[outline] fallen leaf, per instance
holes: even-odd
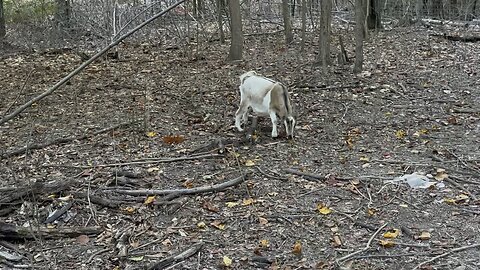
[[[216,228],[220,230],[225,230],[225,224],[224,224],[217,220],[213,221],[210,225],[211,225]]]
[[[325,215],[327,215],[331,213],[332,211],[331,209],[321,203],[318,203],[317,206],[317,210],[318,210],[320,214]]]
[[[383,234],[383,237],[388,238],[397,238],[399,235],[401,230],[397,229],[394,228],[389,230]]]
[[[263,248],[268,248],[270,245],[269,241],[265,239],[261,239],[263,240],[260,240],[260,246]]]
[[[152,172],[159,171],[161,170],[157,167],[151,167],[147,169],[147,172],[151,173]]]
[[[246,160],[245,162],[245,166],[250,167],[255,165],[254,161],[252,160]]]
[[[418,237],[415,238],[422,240],[428,240],[432,237],[431,236],[430,232],[424,231],[422,232],[421,233]]]
[[[334,235],[332,240],[333,244],[334,247],[338,247],[342,246],[342,242],[340,238],[340,236],[335,234],[336,235]]]
[[[146,136],[152,138],[150,137],[154,137],[158,134],[156,132],[152,131],[149,132],[148,133],[147,131]]]
[[[206,226],[205,222],[199,222],[198,224],[197,222],[197,227],[202,229],[206,228]]]
[[[89,238],[87,235],[81,235],[77,237],[76,240],[79,244],[84,245],[88,243],[90,239]]]
[[[389,240],[381,240],[380,239],[379,244],[385,248],[389,248],[395,246],[395,243],[393,241]]]
[[[260,217],[259,216],[259,221],[261,225],[264,225],[268,224],[268,220],[266,218]]]
[[[361,156],[359,160],[361,161],[368,162],[369,160],[369,158],[365,156],[362,157]]]
[[[185,139],[183,136],[179,135],[174,135],[170,136],[164,136],[162,139],[164,143],[169,144],[178,144],[182,143]]]
[[[228,267],[232,265],[232,259],[231,259],[227,256],[223,256],[223,262],[224,266]]]
[[[226,202],[226,206],[230,208],[232,208],[239,205],[239,203],[237,202]]]
[[[144,205],[148,205],[152,204],[155,200],[156,196],[152,195],[154,196],[148,196],[144,202]]]
[[[302,246],[301,242],[297,240],[294,245],[292,251],[293,254],[297,255],[297,256],[302,254]]]
[[[205,209],[212,212],[219,212],[219,208],[213,204],[209,201],[204,201],[203,205],[202,205],[204,209]]]
[[[243,206],[247,206],[252,204],[254,203],[254,199],[252,198],[247,198],[249,199],[244,199],[242,203]]]
[[[448,174],[446,173],[445,169],[443,169],[439,168],[439,170],[438,168],[436,174],[434,178],[438,181],[442,181],[446,178],[448,178]]]
[[[183,186],[189,189],[193,188],[194,186],[193,181],[194,180],[190,179],[188,180],[187,180],[183,182]]]
[[[133,257],[129,257],[129,260],[132,261],[137,261],[135,262],[142,261],[144,258],[144,256],[135,256]]]
[[[129,214],[133,214],[135,212],[135,208],[130,206],[123,208],[124,211]]]
[[[374,216],[376,214],[377,210],[373,208],[368,208],[367,211],[367,215],[370,216]]]
[[[395,132],[395,136],[399,139],[403,139],[407,134],[406,131],[402,130],[399,130]]]

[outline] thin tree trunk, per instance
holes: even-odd
[[[292,26],[291,21],[289,9],[289,0],[282,0],[282,9],[284,25],[285,39],[287,45],[290,44],[293,40]]]
[[[220,39],[220,41],[223,45],[225,42],[225,36],[223,28],[223,18],[224,4],[224,0],[217,0],[217,22],[219,29]]]
[[[6,34],[6,28],[4,12],[4,7],[3,0],[0,0],[0,42],[2,42]]]
[[[243,41],[242,20],[239,0],[229,0],[229,5],[231,25],[231,44],[228,59],[233,61],[234,60],[241,60],[243,52]]]
[[[360,73],[363,68],[363,43],[365,35],[364,34],[365,13],[366,11],[366,0],[355,0],[355,23],[356,21],[355,30],[355,35],[356,43],[355,56],[354,73]]]
[[[301,52],[304,52],[305,50],[306,29],[306,19],[307,7],[306,0],[301,0],[301,17],[302,21],[301,44]]]
[[[332,0],[321,0],[320,28],[320,44],[319,53],[317,59],[317,63],[324,67],[328,66],[330,63],[330,45],[331,35],[330,37],[331,29],[331,24],[332,4]]]

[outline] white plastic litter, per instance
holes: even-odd
[[[415,173],[411,173],[413,174],[407,174],[399,177],[395,177],[392,182],[405,182],[412,188],[420,188],[425,189],[437,184],[438,183],[434,181],[430,181],[429,178],[423,175]]]

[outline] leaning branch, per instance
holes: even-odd
[[[50,95],[51,94],[66,83],[73,77],[93,62],[104,54],[109,50],[134,33],[148,24],[159,17],[165,14],[187,0],[179,0],[177,2],[136,27],[127,33],[111,43],[103,49],[81,65],[57,83],[51,88],[39,95],[35,97],[11,113],[0,119],[0,125],[4,124],[10,120],[15,117],[35,103]]]

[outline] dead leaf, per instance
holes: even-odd
[[[265,218],[261,217],[259,217],[259,221],[261,225],[264,225],[268,224],[269,221]]]
[[[377,211],[376,209],[372,208],[368,208],[367,211],[367,215],[370,216],[370,217],[375,215]]]
[[[252,198],[247,198],[249,199],[244,199],[242,203],[243,206],[247,206],[252,204],[254,203],[254,199]]]
[[[381,240],[380,239],[379,244],[385,248],[389,248],[395,246],[395,243],[393,241],[389,240]]]
[[[237,202],[227,202],[225,203],[228,208],[232,208],[239,205],[239,203]]]
[[[197,222],[197,227],[201,229],[205,229],[207,225],[206,226],[205,222],[199,222],[198,224]]]
[[[194,187],[193,180],[194,179],[189,179],[183,182],[183,186],[189,189],[193,188]]]
[[[169,144],[178,144],[182,143],[185,139],[184,136],[178,135],[173,135],[169,136],[164,136],[162,139],[164,143]]]
[[[147,131],[146,136],[151,138],[156,136],[158,134],[156,132],[152,131],[149,132],[148,133]]]
[[[416,237],[417,239],[424,240],[428,240],[432,237],[431,236],[430,232],[424,231],[420,233],[420,235]]]
[[[299,241],[297,240],[294,245],[292,251],[293,254],[297,255],[297,256],[302,254],[302,246],[301,241]]]
[[[335,234],[333,237],[332,242],[332,243],[334,247],[338,247],[342,246],[342,242],[340,238],[340,236]]]
[[[395,136],[399,139],[402,139],[406,137],[407,134],[406,131],[402,130],[398,130],[395,132]]]
[[[320,214],[325,215],[331,214],[332,210],[323,204],[322,203],[318,203],[317,206],[317,210],[318,210]]]
[[[156,196],[152,195],[154,196],[148,196],[144,202],[144,205],[151,205],[154,201],[155,203],[155,200]]]
[[[232,264],[232,259],[231,259],[227,256],[223,256],[223,265],[227,267],[231,266]]]
[[[221,223],[221,221],[216,220],[214,221],[209,225],[211,225],[216,228],[220,230],[225,230],[225,224]]]
[[[261,239],[263,240],[260,240],[260,247],[264,248],[268,248],[270,245],[269,241],[265,239]]]
[[[203,205],[203,208],[209,211],[214,212],[219,212],[219,208],[213,204],[209,201],[204,201],[202,207]]]
[[[80,245],[84,245],[88,243],[90,239],[89,238],[87,235],[81,235],[76,238],[77,243],[82,244]]]
[[[446,178],[448,178],[448,174],[447,174],[445,169],[439,168],[438,167],[436,174],[434,178],[438,181],[442,181]]]
[[[250,167],[255,165],[254,161],[252,160],[246,160],[245,162],[245,166]]]
[[[134,207],[128,206],[130,207],[126,207],[122,209],[124,211],[128,214],[132,214],[136,211]]]
[[[383,234],[383,237],[388,238],[397,238],[399,236],[400,232],[400,230],[398,229],[393,228],[389,230]]]

